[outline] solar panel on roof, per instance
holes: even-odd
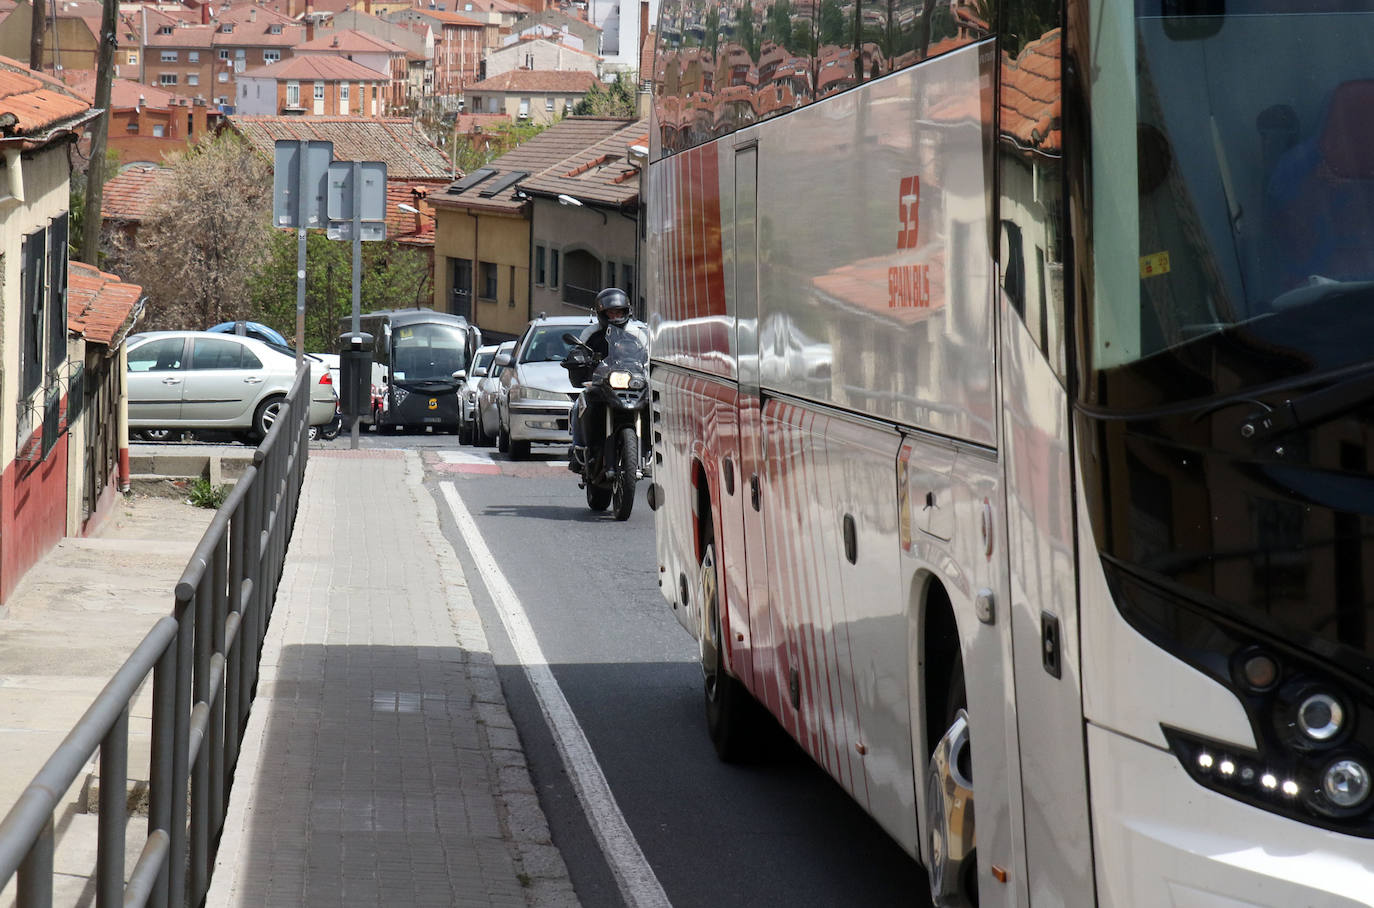
[[[495,175],[498,171],[492,168],[482,168],[469,174],[459,181],[453,188],[454,193],[460,193],[486,180]]]
[[[488,198],[492,197],[530,175],[530,171],[514,171],[505,175],[495,183],[483,189],[479,194],[481,197]]]

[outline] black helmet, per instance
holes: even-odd
[[[604,330],[608,322],[619,327],[624,327],[630,319],[630,301],[625,292],[617,288],[607,288],[599,292],[595,301],[595,311],[601,326]]]

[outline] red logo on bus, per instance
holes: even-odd
[[[897,250],[914,249],[918,246],[919,229],[920,177],[910,176],[901,180],[899,198],[899,211],[898,218],[900,227],[897,239]]]

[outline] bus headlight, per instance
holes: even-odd
[[[1311,695],[1302,702],[1297,711],[1297,725],[1304,735],[1315,742],[1326,742],[1335,737],[1343,729],[1344,712],[1339,701],[1330,695],[1323,692]]]
[[[608,378],[608,383],[612,389],[619,390],[624,390],[630,388],[631,377],[630,373],[623,371],[612,371]]]
[[[1360,763],[1351,759],[1342,759],[1332,764],[1325,772],[1322,783],[1322,791],[1334,806],[1343,809],[1356,808],[1368,798],[1371,787],[1371,777],[1369,771]]]

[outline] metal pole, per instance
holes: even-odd
[[[361,217],[362,171],[361,162],[354,160],[353,165],[352,234],[353,251],[352,264],[352,299],[351,324],[352,332],[356,336],[360,331],[361,235]],[[355,450],[359,448],[359,428],[360,418],[356,415],[351,419],[350,440],[350,449]]]
[[[298,143],[298,159],[299,163],[297,215],[299,219],[298,230],[296,331],[296,370],[298,374],[304,363],[306,271],[307,245],[306,213],[308,209],[306,196],[307,192],[307,168],[308,142],[303,140]]]

